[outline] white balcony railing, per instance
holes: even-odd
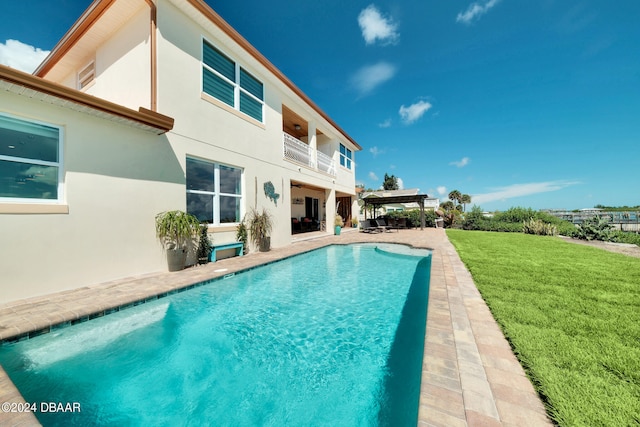
[[[310,146],[284,132],[284,142],[283,146],[284,150],[284,158],[310,167],[314,167],[313,154]]]
[[[307,144],[286,133],[283,133],[283,154],[285,159],[301,164],[336,177],[335,161],[330,156],[313,149]]]
[[[321,152],[317,151],[317,168],[321,171],[333,176],[336,176],[335,163],[333,159],[329,156]]]

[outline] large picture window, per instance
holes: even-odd
[[[203,92],[261,122],[263,121],[264,98],[263,84],[235,62],[207,41],[203,41]]]
[[[347,168],[347,169],[351,169],[352,167],[352,151],[344,146],[343,144],[340,144],[340,165]]]
[[[213,162],[191,158],[186,158],[186,182],[187,212],[197,217],[200,221],[217,225],[228,223],[237,223],[241,221],[242,199],[242,170],[237,168]]]
[[[61,128],[50,125],[28,121],[0,114],[0,201],[24,202],[43,201],[57,201],[62,198],[61,183]]]

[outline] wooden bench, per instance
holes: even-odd
[[[210,262],[216,262],[217,254],[218,251],[230,249],[236,249],[236,256],[242,256],[244,251],[243,250],[244,243],[240,242],[235,242],[233,243],[225,244],[212,246],[210,257]]]

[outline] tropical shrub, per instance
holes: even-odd
[[[466,230],[485,230],[487,226],[489,219],[484,217],[482,209],[478,206],[474,205],[471,210],[465,214],[464,219],[462,223],[462,228]]]
[[[262,247],[264,251],[268,251],[267,246],[267,240],[270,236],[273,226],[273,217],[267,209],[263,208],[261,212],[253,208],[251,208],[247,215],[246,220],[248,224],[247,228],[252,242],[257,247]]]
[[[512,232],[521,233],[523,230],[523,222],[513,222],[497,221],[494,219],[490,219],[484,223],[485,225],[484,231],[507,232]]]
[[[451,228],[460,223],[463,217],[462,210],[462,205],[457,205],[452,201],[446,201],[441,204],[438,210],[438,215],[441,216],[444,222],[444,228]],[[454,192],[450,193],[449,197],[455,196]]]
[[[560,222],[556,224],[558,230],[558,234],[563,236],[572,237],[576,237],[578,232],[578,227],[577,229],[576,225],[569,221],[564,220],[560,220]]]
[[[212,250],[211,246],[211,242],[208,233],[208,224],[204,221],[200,226],[200,230],[198,246],[197,252],[198,258],[198,263],[204,264],[208,262]]]
[[[589,240],[611,241],[612,236],[611,231],[611,227],[606,219],[598,216],[597,216],[584,220],[578,227],[578,232],[576,237],[583,240]]]
[[[634,244],[640,246],[640,234],[630,232],[626,232],[618,230],[613,230],[610,234],[612,241],[620,243]]]
[[[248,241],[248,234],[247,227],[246,227],[244,219],[243,220],[243,221],[239,223],[236,229],[236,240],[239,242],[243,243],[243,255],[244,255],[248,254],[249,250],[247,243]]]
[[[531,218],[531,219],[527,221],[523,221],[523,232],[526,234],[530,234],[548,236],[553,236],[557,235],[557,226],[550,224],[538,219]]]
[[[493,219],[498,222],[517,223],[521,223],[537,217],[538,212],[530,208],[513,207],[503,212],[498,212],[494,215]]]
[[[491,217],[485,217],[480,207],[474,206],[470,212],[466,213],[462,225],[464,229],[502,232],[535,233],[537,232],[552,233],[555,226],[555,234],[559,234],[573,237],[577,232],[575,225],[569,221],[563,220],[545,212],[536,211],[530,208],[513,207],[503,212],[497,212]],[[539,227],[537,221],[548,225],[546,230],[541,230],[535,231],[531,228],[525,229],[525,223],[534,227]]]
[[[405,218],[407,221],[407,227],[416,228],[421,226],[420,217],[420,209],[411,209],[413,210],[395,211],[389,212],[387,215],[388,217],[397,219],[401,218]],[[425,210],[425,227],[434,227],[437,216],[433,211],[429,210]]]
[[[197,235],[200,228],[200,222],[194,215],[178,210],[174,210],[157,214],[155,218],[156,222],[156,235],[166,249],[186,249]]]

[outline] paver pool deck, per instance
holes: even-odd
[[[433,250],[420,399],[418,426],[552,426],[543,405],[478,291],[469,273],[442,229],[424,229],[370,234],[346,230],[340,236],[296,235],[298,239],[313,237],[318,238],[297,241],[286,247],[273,249],[269,252],[231,258],[173,273],[158,273],[124,279],[0,305],[0,340],[45,332],[53,326],[102,315],[108,310],[148,299],[204,281],[332,244],[371,242],[401,243]],[[0,402],[24,402],[23,398],[0,366]],[[5,413],[0,410],[0,425],[39,425],[33,414]]]

